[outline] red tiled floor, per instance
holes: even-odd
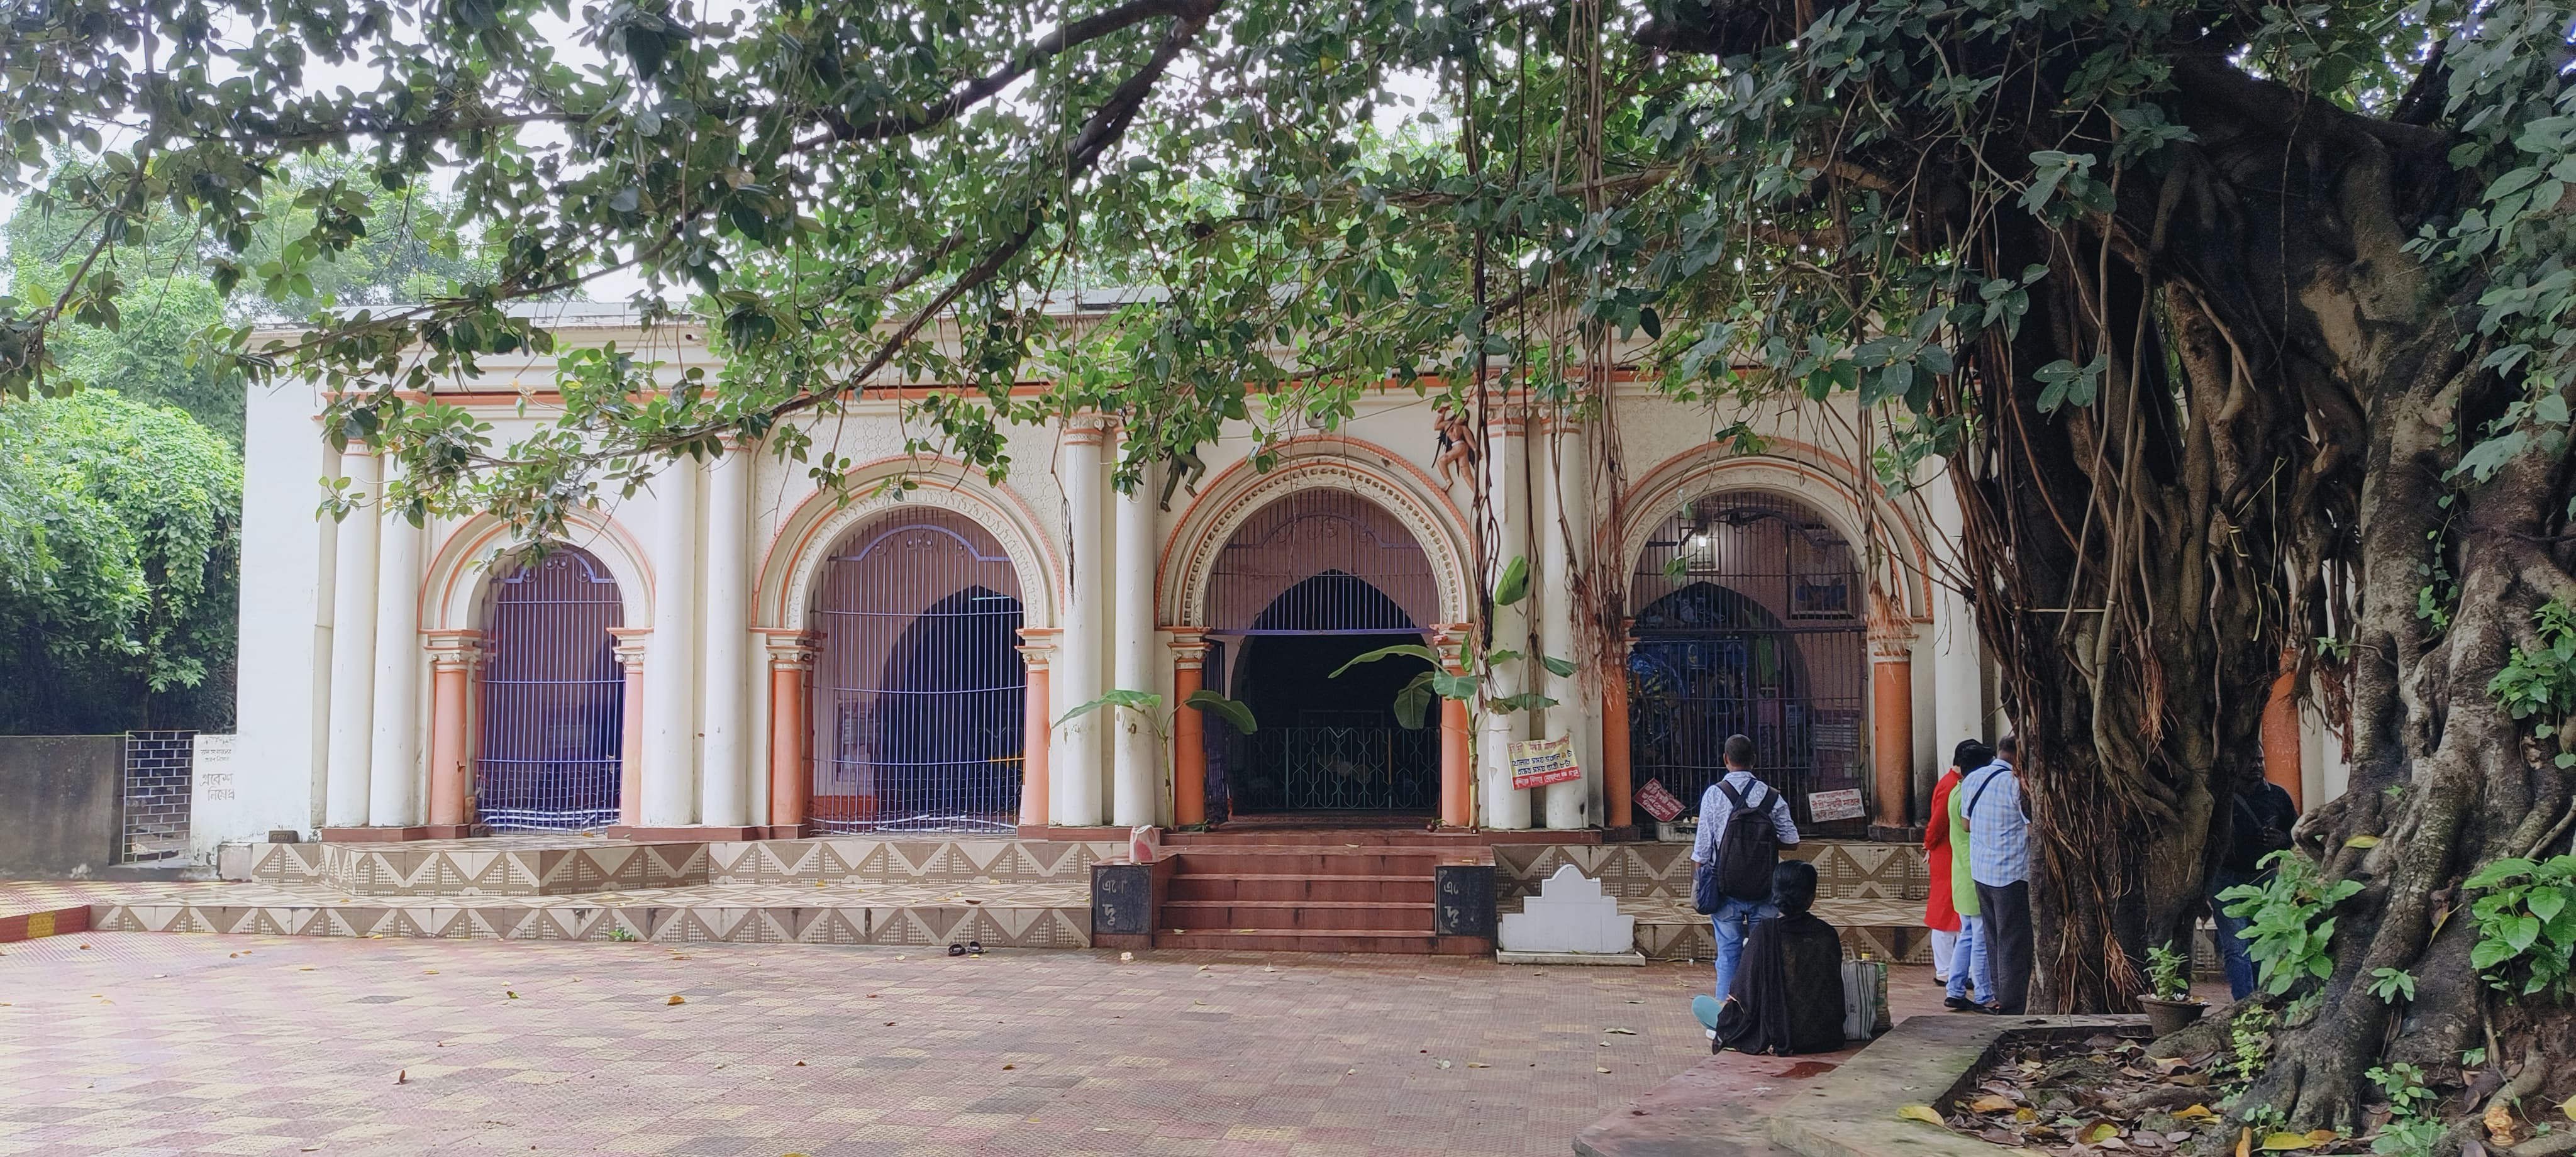
[[[1474,959],[1175,953],[1025,952],[962,960],[890,949],[194,936],[132,933],[59,937],[0,950],[0,1154],[304,1153],[652,1153],[704,1157],[734,1154],[1258,1154],[1300,1157],[1569,1153],[1573,1133],[1708,1056],[1686,1001],[1709,982],[1706,965],[1530,969]],[[1890,987],[1899,1017],[1938,1006],[1927,969],[1900,968]]]

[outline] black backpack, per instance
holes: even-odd
[[[1769,900],[1772,890],[1772,875],[1778,861],[1780,845],[1770,812],[1777,798],[1776,793],[1766,795],[1767,785],[1755,783],[1752,801],[1722,781],[1717,786],[1728,797],[1734,808],[1721,832],[1716,855],[1716,883],[1719,890],[1733,899],[1757,903]]]

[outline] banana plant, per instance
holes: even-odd
[[[1479,703],[1484,710],[1505,713],[1546,708],[1559,702],[1535,690],[1505,696],[1484,696],[1482,690],[1497,665],[1527,657],[1513,649],[1487,649],[1474,634],[1463,645],[1461,657],[1466,670],[1460,673],[1447,672],[1433,648],[1417,644],[1399,644],[1373,650],[1351,659],[1331,674],[1335,678],[1361,664],[1402,656],[1419,658],[1431,664],[1398,691],[1393,707],[1400,726],[1418,730],[1426,724],[1428,711],[1435,698]],[[1498,608],[1520,602],[1528,593],[1528,564],[1525,556],[1513,556],[1496,582],[1493,601]],[[1578,669],[1573,661],[1539,654],[1539,663],[1559,677],[1570,676]]]
[[[1160,693],[1129,689],[1112,689],[1098,697],[1071,709],[1055,722],[1059,726],[1096,710],[1107,708],[1130,710],[1143,718],[1161,740],[1169,743],[1170,714],[1157,712],[1165,699]],[[1257,722],[1247,705],[1207,689],[1199,689],[1184,699],[1181,705],[1217,715],[1246,735],[1257,731]]]

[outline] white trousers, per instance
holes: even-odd
[[[1932,959],[1936,980],[1947,984],[1951,962],[1960,933],[1955,931],[1932,930],[1930,934]]]

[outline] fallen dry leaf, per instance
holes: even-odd
[[[1611,1070],[1605,1067],[1600,1067],[1596,1066],[1596,1073],[1607,1074],[1611,1072]]]
[[[1465,1067],[1472,1068],[1490,1068],[1490,1065],[1482,1062],[1467,1062]]]
[[[2351,848],[2369,848],[2377,846],[2381,841],[2379,836],[2363,834],[2353,836],[2347,839],[2344,846]]]
[[[671,994],[666,1001],[666,1006],[671,1006],[680,1005],[685,1003],[685,998],[678,994]]]
[[[2179,1120],[2192,1120],[2209,1118],[2215,1114],[2204,1104],[2196,1103],[2176,1112],[2172,1115]]]
[[[2562,1113],[2572,1121],[2576,1121],[2576,1096],[2572,1096],[2559,1106]]]
[[[2079,1133],[2078,1139],[2084,1143],[2097,1145],[2119,1138],[2121,1130],[2114,1123],[2106,1120],[2094,1122]]]
[[[2017,1107],[2013,1100],[2005,1096],[1990,1094],[1976,1099],[1968,1105],[1971,1110],[1980,1113],[1994,1113],[2011,1111]]]
[[[1635,1030],[1629,1028],[1615,1027],[1610,1027],[1600,1030],[1605,1033],[1612,1034],[1633,1036],[1637,1034]]]
[[[1899,1107],[1896,1112],[1898,1119],[1918,1121],[1940,1127],[1946,1128],[1947,1124],[1939,1112],[1927,1105],[1917,1104],[1907,1104]]]
[[[398,1070],[396,1084],[402,1084],[407,1083],[407,1070]]]
[[[2260,1148],[2265,1151],[2297,1151],[2311,1148],[2319,1143],[2308,1134],[2284,1131],[2276,1131],[2263,1138]]]
[[[1006,1071],[1013,1070],[1016,1068],[1015,1064],[1007,1063],[1002,1066],[1002,1069]]]
[[[2235,1157],[2249,1157],[2251,1151],[2252,1137],[2252,1131],[2249,1126],[2240,1130],[2240,1136],[2235,1148]]]

